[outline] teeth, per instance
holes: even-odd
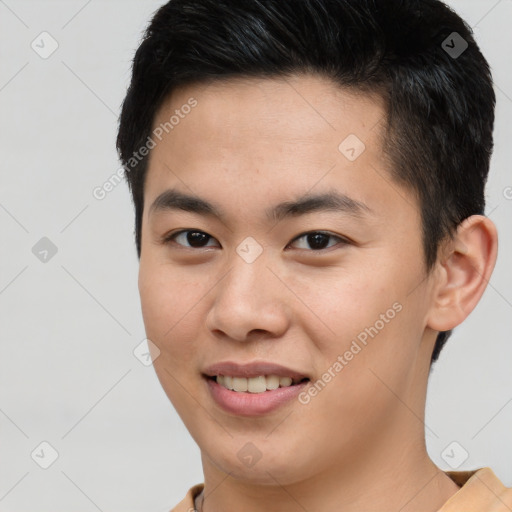
[[[251,393],[258,393],[265,392],[266,390],[266,380],[265,376],[258,376],[258,377],[247,379],[243,379],[247,381],[247,390]],[[235,389],[238,391],[238,388]]]
[[[233,383],[232,381],[233,389],[234,390],[240,392],[244,392],[248,390],[248,379],[245,378],[233,377]]]
[[[292,378],[288,377],[281,377],[280,380],[280,386],[283,387],[290,386],[292,383]]]
[[[220,385],[228,389],[238,392],[261,393],[267,390],[273,390],[282,387],[287,387],[292,385],[293,381],[291,377],[281,377],[274,375],[253,377],[253,378],[236,377],[220,375],[216,377],[216,382]]]
[[[265,377],[266,383],[266,388],[270,390],[276,389],[279,388],[280,383],[280,379],[279,377],[274,375],[270,375],[270,376]]]

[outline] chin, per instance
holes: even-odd
[[[281,485],[289,485],[298,483],[310,476],[305,470],[306,466],[314,470],[314,460],[307,464],[297,460],[296,454],[279,450],[278,446],[283,444],[278,442],[276,446],[268,445],[258,453],[247,441],[233,443],[237,446],[221,446],[217,443],[207,457],[216,468],[234,479],[256,485],[264,485],[275,486],[277,482]],[[243,459],[252,453],[257,457],[252,460],[248,459],[245,463]]]

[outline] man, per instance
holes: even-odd
[[[438,0],[409,1],[343,0],[171,0],[156,13],[135,56],[131,84],[123,105],[117,144],[135,203],[137,248],[140,259],[139,287],[145,326],[159,381],[201,450],[205,483],[193,486],[175,510],[226,511],[401,511],[510,510],[512,495],[488,467],[472,472],[442,472],[430,459],[425,448],[424,413],[428,375],[452,329],[466,319],[482,295],[496,262],[497,229],[484,214],[484,189],[491,154],[495,99],[489,68],[465,22]]]

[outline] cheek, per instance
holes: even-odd
[[[349,349],[352,340],[358,339],[363,343],[369,339],[391,330],[390,326],[397,321],[400,314],[404,294],[401,286],[387,274],[383,272],[374,272],[366,267],[364,272],[358,270],[347,272],[342,270],[323,275],[317,274],[313,281],[310,276],[304,275],[302,279],[294,277],[294,291],[309,308],[310,314],[303,316],[304,327],[321,352],[333,355]],[[304,323],[306,316],[309,321]]]
[[[197,339],[196,333],[201,324],[198,317],[201,313],[201,300],[205,292],[202,283],[191,281],[189,276],[181,270],[168,265],[156,264],[141,260],[139,275],[139,289],[143,316],[147,337],[157,345],[165,359],[169,359],[172,366],[177,365],[177,358],[178,354],[182,362],[187,362],[192,357]]]
[[[346,316],[338,314],[339,333],[343,332],[332,346],[322,346],[322,366],[313,385],[317,390],[302,400],[303,414],[310,422],[312,430],[322,430],[327,439],[337,439],[338,449],[343,446],[345,450],[363,453],[367,450],[367,440],[375,436],[375,425],[381,425],[383,429],[389,420],[399,413],[404,404],[396,396],[406,396],[409,390],[411,377],[417,370],[415,366],[418,344],[413,338],[415,330],[414,323],[408,316],[410,312],[405,307],[383,326],[379,322],[374,330],[367,327],[359,328],[352,324],[357,322],[374,327],[376,323],[372,316],[360,312],[357,320],[349,316],[352,311],[346,311]],[[324,446],[327,454],[333,441]],[[381,307],[374,310],[380,313]]]
[[[362,395],[370,397],[375,391],[374,387],[378,380],[370,370],[385,377],[392,387],[393,382],[399,385],[399,376],[409,374],[417,355],[424,327],[423,319],[425,306],[419,298],[421,293],[410,294],[412,279],[406,280],[400,277],[404,273],[397,269],[385,268],[381,265],[378,269],[371,270],[373,266],[365,267],[365,272],[338,275],[336,279],[316,280],[314,286],[310,286],[308,294],[306,283],[301,287],[307,302],[316,314],[317,320],[303,327],[314,344],[317,357],[311,359],[322,362],[316,369],[319,376],[329,380],[328,370],[337,376],[331,379],[337,382],[332,387],[340,390],[333,399],[340,404],[358,400]]]
[[[200,338],[198,334],[201,324],[200,316],[205,313],[199,308],[202,304],[201,299],[205,294],[204,286],[186,279],[186,275],[178,269],[162,264],[151,265],[141,259],[139,274],[139,288],[143,318],[147,338],[155,344],[159,352],[153,363],[154,369],[164,391],[184,421],[190,413],[190,396],[196,396],[199,384],[196,372]]]
[[[411,380],[418,371],[418,358],[423,332],[421,302],[416,302],[397,291],[396,295],[386,295],[371,304],[367,303],[367,308],[359,311],[355,308],[346,309],[345,315],[338,315],[338,329],[346,334],[339,338],[338,342],[326,352],[328,365],[337,376],[333,379],[335,383],[325,397],[326,401],[325,406],[330,402],[343,418],[351,418],[356,424],[366,424],[372,417],[375,422],[383,420],[399,403],[394,394],[405,397],[411,384]]]

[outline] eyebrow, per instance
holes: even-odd
[[[285,218],[295,217],[315,212],[330,211],[346,214],[357,217],[363,217],[374,212],[364,203],[337,191],[330,191],[325,193],[304,195],[295,200],[280,203],[266,210],[267,220],[278,222]],[[153,202],[149,210],[149,215],[170,210],[181,210],[205,216],[215,217],[224,222],[226,218],[225,212],[218,206],[198,196],[185,193],[175,189],[169,189],[160,194]]]

